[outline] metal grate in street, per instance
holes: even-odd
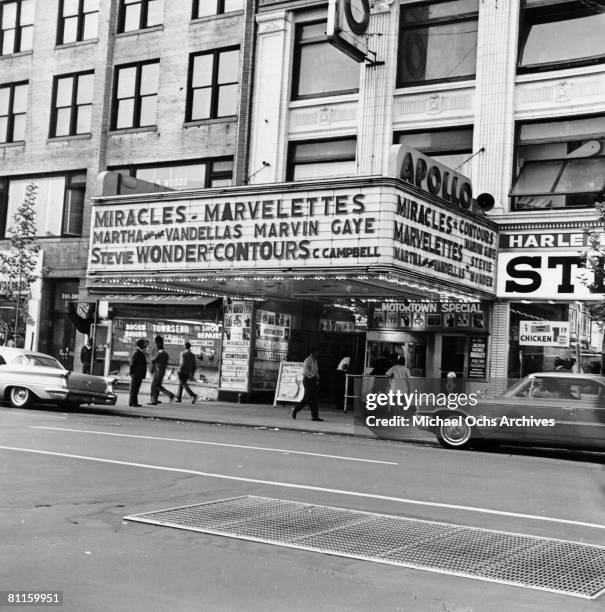
[[[534,536],[516,534],[471,527],[253,496],[243,496],[228,499],[128,516],[127,520],[249,540],[351,558],[412,568],[569,595],[594,600],[605,591],[605,547]]]

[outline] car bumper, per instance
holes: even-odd
[[[62,389],[46,389],[49,399],[64,402],[76,404],[92,404],[115,405],[117,401],[117,395],[114,393],[98,393],[82,391],[77,391]]]

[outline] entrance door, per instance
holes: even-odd
[[[79,365],[79,359],[74,359],[74,352],[76,330],[72,322],[68,319],[67,315],[58,314],[53,317],[51,325],[51,332],[50,345],[48,349],[49,353],[59,360],[66,369],[72,370]]]
[[[457,378],[464,378],[466,337],[464,336],[442,336],[441,364],[441,377],[444,378],[451,372],[455,373]]]

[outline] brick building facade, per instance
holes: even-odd
[[[253,0],[190,1],[144,0],[136,2],[83,0],[52,2],[27,0],[0,1],[2,29],[0,43],[0,200],[2,214],[9,219],[28,181],[39,183],[39,230],[45,270],[40,302],[31,305],[38,325],[28,331],[28,343],[61,359],[69,367],[79,367],[78,350],[84,340],[67,317],[68,302],[76,301],[86,270],[91,209],[90,200],[96,194],[98,173],[113,168],[125,174],[142,174],[171,188],[188,188],[190,180],[202,186],[243,183],[247,175],[248,106],[251,84]],[[197,87],[199,98],[191,109],[193,89]],[[200,57],[196,75],[192,75],[194,57]],[[209,57],[214,61],[208,73]],[[232,53],[220,55],[224,48]]]

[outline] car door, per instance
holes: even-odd
[[[578,430],[576,421],[579,401],[577,394],[573,394],[576,384],[573,378],[555,375],[545,376],[536,375],[534,377],[527,408],[526,417],[535,419],[533,423],[526,426],[526,442],[531,443],[565,446],[573,445],[577,441]],[[555,422],[553,425],[542,423],[545,421]]]
[[[525,442],[527,435],[526,426],[510,422],[515,419],[520,419],[527,414],[529,407],[533,379],[530,377],[508,390],[503,396],[489,402],[487,415],[496,421],[495,427],[490,427],[485,433],[491,437],[495,437],[501,440],[521,443]]]
[[[576,442],[580,448],[600,450],[605,450],[605,384],[598,379],[578,378],[574,380],[577,391],[578,400],[575,406]]]

